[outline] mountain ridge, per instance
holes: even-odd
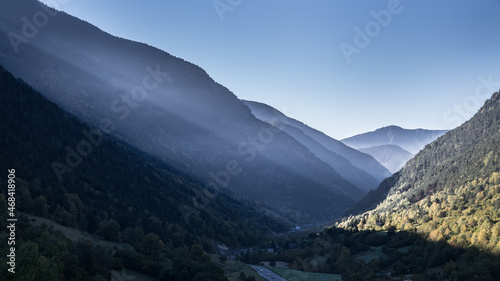
[[[201,182],[110,136],[103,137],[87,156],[74,170],[65,175],[67,180],[59,182],[51,172],[52,158],[63,162],[65,157],[59,152],[65,147],[72,146],[81,140],[83,131],[90,131],[94,129],[63,110],[31,87],[5,70],[0,63],[0,95],[3,101],[0,105],[0,131],[4,132],[0,138],[0,167],[5,170],[15,170],[15,187],[16,241],[16,261],[20,265],[15,277],[8,276],[7,263],[1,263],[0,280],[33,280],[33,275],[38,280],[92,280],[93,275],[107,276],[112,268],[110,261],[114,258],[123,260],[120,269],[125,266],[164,280],[171,280],[177,276],[183,267],[194,268],[203,265],[205,273],[211,271],[216,276],[224,276],[219,267],[205,259],[202,263],[188,255],[190,247],[203,245],[206,251],[213,254],[212,239],[230,246],[245,245],[251,246],[273,232],[284,232],[291,226],[283,220],[265,215],[262,208],[253,202],[236,200],[224,194],[206,194]],[[49,227],[39,226],[22,214],[24,213],[50,219],[65,227],[99,236],[107,241],[128,243],[125,248],[108,248],[104,251],[88,240],[71,241]],[[0,216],[5,223],[8,217],[8,201],[6,196],[0,195]],[[1,180],[0,185],[1,194],[8,194],[7,180]],[[8,252],[6,243],[0,247],[1,252]],[[7,235],[6,227],[2,227],[1,236]],[[42,276],[41,270],[47,269],[47,276]],[[160,255],[167,263],[159,262]],[[187,266],[184,262],[179,257],[189,261]],[[192,270],[192,279],[197,270]],[[90,259],[98,262],[85,262]]]
[[[350,146],[357,149],[389,144],[394,144],[413,154],[418,153],[426,144],[431,142],[440,136],[447,132],[447,130],[410,129],[405,129],[395,125],[392,125],[380,128],[373,131],[367,132],[343,139],[340,141]]]
[[[384,144],[386,145],[381,145],[364,148],[357,149],[362,152],[366,153],[372,156],[392,173],[394,173],[400,170],[408,160],[410,160],[414,155],[397,145],[389,144]]]
[[[342,176],[362,189],[366,191],[373,189],[376,186],[386,177],[391,174],[374,159],[368,155],[351,148],[317,130],[312,128],[297,120],[289,117],[269,105],[259,102],[243,100],[243,101],[257,118],[278,128],[284,131],[296,139],[322,160],[328,164]]]
[[[1,32],[0,53],[5,55],[1,61],[6,69],[29,84],[63,109],[96,129],[113,136],[156,158],[205,182],[205,187],[263,203],[296,219],[320,221],[328,221],[333,219],[364,195],[362,191],[341,177],[329,166],[288,135],[271,129],[269,125],[255,118],[247,107],[229,90],[216,82],[201,68],[151,46],[112,36],[85,22],[59,11],[28,43],[19,46],[19,52],[15,55],[7,35],[22,30],[24,22],[20,19],[26,15],[32,15],[43,10],[36,0],[0,1]]]

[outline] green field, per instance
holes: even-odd
[[[388,257],[386,254],[384,254],[382,250],[383,246],[380,246],[376,247],[370,246],[370,250],[367,251],[356,255],[355,258],[360,260],[364,261],[365,264],[367,264],[372,261],[376,259],[380,258],[384,259]]]
[[[312,281],[342,281],[341,276],[337,274],[328,274],[318,273],[304,272],[290,269],[271,267],[267,267],[281,276],[290,281],[301,281],[305,280]]]

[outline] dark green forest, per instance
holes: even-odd
[[[7,241],[6,223],[7,213],[7,169],[15,169],[15,185],[16,213],[19,218],[17,230],[18,271],[25,275],[16,275],[19,280],[42,280],[40,276],[45,276],[46,280],[110,280],[110,270],[125,267],[140,271],[163,280],[226,280],[220,268],[209,259],[207,254],[214,253],[214,242],[223,243],[231,247],[253,245],[269,236],[271,232],[281,232],[290,228],[287,223],[264,215],[254,203],[237,201],[221,193],[204,191],[201,184],[172,168],[107,136],[100,137],[97,131],[64,112],[26,84],[15,78],[2,68],[0,72],[0,91],[2,98],[0,105],[0,148],[1,152],[0,165],[0,241]],[[93,234],[109,241],[130,243],[133,249],[125,250],[99,248],[88,241],[73,242],[54,229],[30,224],[27,217],[20,216],[20,212],[54,220],[59,224]],[[80,154],[81,160],[78,165],[68,166],[68,156],[72,151]],[[13,275],[6,276],[6,262],[1,262],[1,280],[11,280]],[[90,147],[78,147],[82,140],[92,142],[86,135],[91,135],[95,143]],[[56,161],[67,167],[57,166],[63,177],[60,182],[53,166]],[[0,252],[7,253],[7,243],[0,243]]]
[[[358,281],[367,280],[420,280],[424,281],[433,280],[497,280],[500,275],[500,257],[496,254],[475,246],[459,247],[442,240],[435,241],[428,239],[425,234],[412,231],[400,231],[394,228],[382,231],[369,230],[359,231],[333,227],[329,227],[318,234],[312,233],[298,237],[288,237],[284,241],[298,241],[299,248],[286,250],[278,254],[274,259],[288,262],[291,268],[302,271],[339,274],[342,276],[342,280],[354,280]]]

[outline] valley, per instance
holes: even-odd
[[[500,92],[495,88],[473,116],[451,129],[410,129],[390,124],[337,139],[298,117],[311,118],[305,114],[293,114],[267,103],[242,97],[216,80],[202,67],[154,46],[113,35],[84,20],[35,0],[0,1],[0,172],[0,242],[0,276],[0,280],[113,280],[172,280],[176,281],[225,280],[360,280],[498,280],[500,275]],[[379,116],[357,116],[333,121],[322,115],[314,124],[343,127],[364,117],[367,125]],[[338,93],[338,102],[306,112],[313,116],[341,110],[350,95]],[[356,110],[363,112],[378,96],[357,101]],[[413,104],[406,102],[404,107],[394,109],[392,124],[404,119],[395,113]],[[293,87],[284,82],[282,90],[270,87],[269,93],[289,92]],[[308,96],[323,91],[319,85],[302,94]],[[231,17],[246,11],[243,4]],[[333,85],[344,80],[337,72]],[[287,97],[292,101],[297,93],[292,91]],[[446,107],[436,98],[436,108]],[[426,106],[419,117],[427,118]],[[347,131],[362,131],[354,126]]]

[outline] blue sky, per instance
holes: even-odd
[[[500,89],[500,0],[468,1],[369,0],[351,1],[318,0],[308,1],[230,0],[169,0],[163,1],[101,0],[43,0],[48,4],[91,23],[111,34],[152,45],[200,66],[216,81],[225,86],[240,98],[266,103],[295,118],[338,139],[389,125],[397,125],[407,128],[450,129],[459,125],[473,115],[494,90]]]

